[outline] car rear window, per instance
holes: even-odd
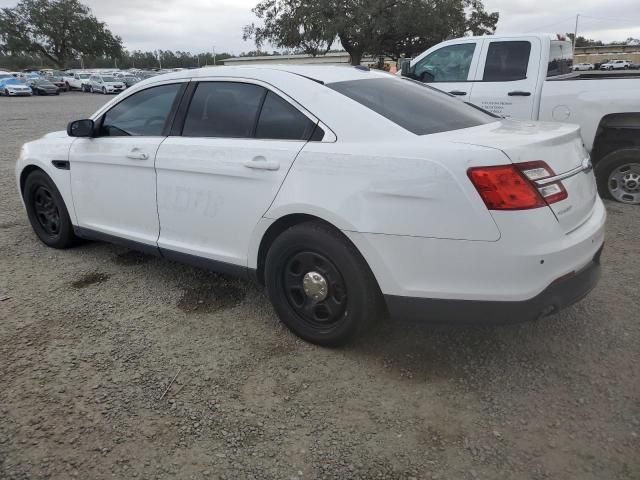
[[[363,105],[416,135],[424,135],[472,127],[496,121],[495,118],[480,110],[474,108],[447,94],[426,85],[406,79],[384,78],[345,81],[327,84],[328,87]]]

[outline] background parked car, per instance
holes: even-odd
[[[61,91],[66,90],[66,85],[63,76],[58,76],[54,75],[52,76],[47,76],[46,79],[54,85]]]
[[[92,93],[96,93],[96,92],[104,94],[113,93],[120,93],[125,89],[125,85],[122,81],[118,80],[112,76],[104,75],[92,75],[90,78],[88,83],[89,87],[89,91]]]
[[[74,72],[67,72],[64,77],[65,85],[65,91],[78,90],[84,90],[84,85],[88,85],[89,78],[91,77],[91,73],[84,71],[78,71]]]
[[[34,95],[59,95],[59,88],[48,80],[44,78],[40,78],[29,81],[30,86]]]
[[[594,70],[595,68],[593,64],[589,63],[581,63],[573,65],[572,70],[575,71],[587,71]]]
[[[32,96],[32,91],[30,87],[13,76],[8,76],[10,77],[0,78],[0,94],[7,96]]]
[[[631,63],[625,60],[612,60],[612,61],[605,63],[603,63],[600,67],[601,70],[611,70],[628,69]]]

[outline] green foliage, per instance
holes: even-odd
[[[410,57],[451,36],[462,36],[468,33],[479,35],[494,32],[499,17],[498,13],[489,13],[485,11],[481,0],[263,0],[252,10],[261,22],[260,26],[252,24],[245,27],[243,36],[245,40],[252,38],[258,47],[270,43],[279,48],[300,49],[306,53],[315,55],[327,52],[337,38],[351,56],[352,64],[358,64],[364,54],[387,55],[397,58],[404,55]]]
[[[159,68],[161,64],[163,68],[190,68],[214,64],[212,52],[193,54],[189,52],[162,50],[145,52],[137,50],[132,52],[124,51],[118,59],[105,56],[83,56],[82,62],[78,59],[69,60],[66,64],[68,68],[111,68],[117,67],[122,69],[135,68],[146,69]],[[25,69],[51,68],[57,66],[54,62],[44,57],[30,54],[8,55],[0,52],[0,68],[19,71]],[[225,59],[233,56],[227,53],[218,53],[216,57],[216,65],[222,65]]]
[[[122,53],[122,40],[111,33],[105,24],[92,15],[90,9],[77,0],[21,0],[15,8],[1,8],[0,13],[0,42],[3,52],[18,55],[32,54],[47,59],[57,66],[65,67],[70,60],[82,55],[119,57]]]

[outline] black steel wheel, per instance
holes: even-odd
[[[337,267],[323,255],[314,251],[304,250],[291,255],[283,270],[283,283],[286,297],[292,309],[315,328],[321,330],[331,328],[343,315],[347,307],[347,292],[345,283]]]
[[[334,346],[346,343],[366,326],[370,325],[385,312],[384,302],[375,278],[364,258],[349,240],[338,230],[323,222],[305,222],[294,226],[281,233],[273,242],[265,257],[264,278],[267,292],[277,314],[284,324],[297,335],[310,342],[326,346]]]
[[[54,248],[67,248],[73,245],[76,239],[71,221],[63,199],[50,177],[44,171],[36,170],[27,177],[23,189],[23,197],[30,222],[34,231],[42,242]]]
[[[38,185],[33,192],[33,205],[36,217],[41,228],[49,235],[57,235],[60,230],[60,213],[52,194],[48,187],[43,185]]]

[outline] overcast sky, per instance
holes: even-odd
[[[90,6],[97,17],[106,22],[113,33],[121,36],[127,49],[156,50],[186,50],[194,53],[212,49],[214,45],[217,52],[227,51],[235,54],[254,49],[253,42],[243,42],[242,37],[242,27],[256,19],[250,11],[258,0],[83,0]],[[573,32],[576,14],[580,12],[579,34],[604,41],[621,40],[631,37],[640,38],[640,0],[483,0],[487,10],[501,12],[497,33],[553,32]],[[0,0],[0,6],[16,6],[17,0]]]

